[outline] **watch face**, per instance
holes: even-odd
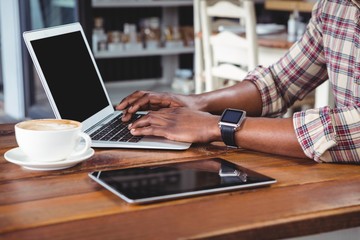
[[[219,121],[224,122],[236,124],[239,122],[242,117],[244,113],[243,111],[227,109],[223,114],[221,120]]]

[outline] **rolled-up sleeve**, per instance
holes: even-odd
[[[360,11],[359,7],[348,1],[329,1],[321,0],[315,4],[312,15],[305,34],[298,42],[294,44],[286,55],[277,62],[269,67],[258,67],[248,75],[246,79],[251,81],[258,87],[263,103],[262,116],[278,116],[282,113],[297,100],[300,100],[323,82],[329,79],[334,93],[336,107],[332,108],[329,106],[297,112],[293,116],[293,124],[297,138],[306,156],[319,162],[360,163],[360,51],[359,38],[360,32],[359,23]]]
[[[331,162],[354,163],[360,163],[360,113],[359,108],[355,107],[347,108],[340,108],[332,109],[327,107],[317,109],[313,109],[302,112],[295,113],[293,119],[294,126],[299,142],[302,147],[304,152],[308,157],[313,159],[318,162]]]
[[[315,4],[312,17],[302,38],[292,46],[286,54],[274,64],[268,67],[259,66],[249,73],[245,79],[253,82],[259,90],[262,98],[262,116],[278,116],[285,112],[296,101],[302,99],[328,78],[326,62],[324,55],[323,46],[322,35],[319,29],[322,25],[318,17],[321,15],[318,4]]]

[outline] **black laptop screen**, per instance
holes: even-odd
[[[109,104],[105,93],[84,41],[80,31],[76,32],[30,41],[42,69],[47,83],[62,119],[71,119],[83,121],[104,108]]]

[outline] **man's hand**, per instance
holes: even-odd
[[[172,108],[164,108],[157,111],[150,111],[147,115],[142,117],[129,126],[130,130],[133,135],[143,135],[160,136],[172,140],[186,142],[209,142],[221,140],[220,130],[218,126],[219,116],[213,115],[209,113],[194,110],[182,107],[176,107]]]
[[[153,110],[158,110],[163,108],[184,107],[188,107],[190,106],[189,102],[191,97],[185,95],[166,93],[160,93],[145,91],[136,91],[122,100],[116,107],[117,110],[123,110],[123,115],[122,120],[126,121],[130,120],[131,116],[137,111],[144,110],[144,111]]]

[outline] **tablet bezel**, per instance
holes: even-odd
[[[209,159],[205,159],[187,162],[164,164],[156,166],[148,166],[129,168],[89,172],[88,176],[96,182],[130,204],[141,204],[154,202],[200,195],[224,192],[229,191],[266,186],[276,183],[275,179],[254,171],[235,164],[224,159],[220,158],[211,158]],[[116,180],[116,184],[124,184],[124,173],[129,174],[130,171],[148,171],[153,172],[154,168],[157,171],[163,171],[163,174],[168,174],[169,168],[174,169],[175,172],[184,173],[184,171],[196,174],[205,174],[213,178],[218,174],[217,184],[216,186],[207,186],[203,189],[195,188],[191,190],[180,191],[154,196],[150,196],[138,198],[129,196],[132,195],[124,189],[116,189],[109,178],[105,179],[101,178],[105,172],[107,174],[111,173],[118,174],[111,177],[123,178],[123,183],[121,179]],[[139,177],[143,177],[138,174],[134,174],[132,177],[139,181]],[[209,169],[215,166],[222,166],[218,169]],[[132,176],[126,175],[126,182]],[[244,177],[251,181],[244,182]],[[226,183],[223,181],[234,181],[230,183]],[[142,190],[147,190],[146,185]],[[232,168],[235,171],[227,171]],[[183,185],[187,181],[181,181]],[[169,182],[166,187],[170,186]],[[221,170],[225,168],[227,170]]]

